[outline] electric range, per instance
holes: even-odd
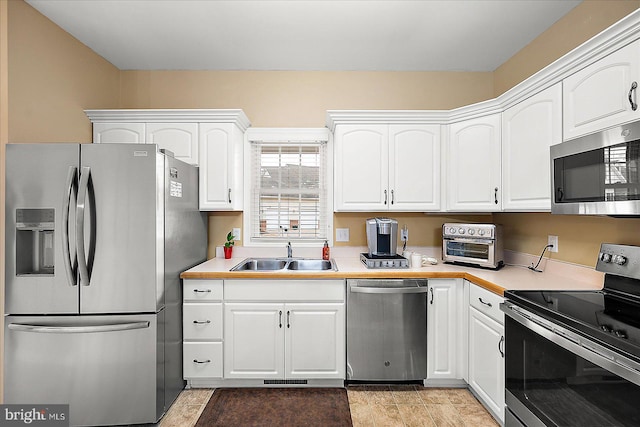
[[[506,346],[505,375],[506,425],[545,426],[640,426],[640,412],[636,409],[640,398],[640,247],[608,244],[602,244],[595,269],[605,273],[603,290],[599,291],[507,291],[501,308],[505,313],[505,328]]]

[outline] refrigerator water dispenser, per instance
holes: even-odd
[[[54,247],[54,208],[47,208],[45,209],[16,209],[16,273],[18,276],[23,275],[54,275],[55,252]]]

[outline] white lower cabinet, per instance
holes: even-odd
[[[504,315],[499,309],[499,304],[504,301],[503,298],[475,285],[471,285],[470,294],[469,321],[469,347],[468,384],[490,412],[502,422],[504,422],[505,394],[505,374],[504,353],[505,349],[504,326]]]
[[[301,379],[344,378],[345,337],[344,330],[344,303],[298,303],[294,304],[248,303],[226,303],[225,308],[225,378],[272,379]]]
[[[183,290],[183,376],[190,387],[256,386],[267,384],[304,384],[324,386],[342,386],[345,378],[346,360],[345,280],[257,280],[185,280]]]
[[[222,341],[223,323],[222,303],[223,295],[223,280],[184,280],[183,292],[183,378],[190,383],[215,378],[223,378],[223,345]]]
[[[465,368],[462,366],[463,356],[466,351],[466,346],[464,330],[465,329],[463,303],[463,279],[430,279],[428,283],[427,320],[427,383],[433,385],[455,383],[450,380],[462,380]]]

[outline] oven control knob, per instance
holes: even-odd
[[[606,263],[612,262],[611,261],[611,254],[605,253],[601,253],[600,256],[600,260]]]
[[[482,236],[485,234],[485,231],[481,229],[479,231],[478,229],[478,233],[481,237]]]
[[[457,230],[455,228],[451,227],[449,230],[449,231],[451,234],[455,234]]]
[[[618,265],[623,265],[625,264],[627,260],[626,257],[625,257],[621,255],[614,255],[612,259],[613,262]]]
[[[475,230],[471,229],[469,229],[468,233],[469,235],[473,235],[475,234]]]
[[[459,228],[458,232],[460,233],[458,234],[465,234],[465,229],[463,228]]]
[[[604,325],[604,324],[600,326],[601,330],[605,332],[610,333],[613,331],[612,327],[608,325]]]

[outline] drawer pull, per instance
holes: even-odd
[[[481,297],[478,298],[478,299],[480,303],[481,303],[489,307],[492,307],[492,304],[489,302],[487,302],[483,301]]]
[[[194,363],[203,364],[209,363],[212,361],[208,359],[203,361],[200,361],[196,359],[193,360]]]
[[[193,323],[196,324],[210,324],[211,322],[210,320],[200,321],[198,320],[194,320]]]
[[[192,290],[197,293],[210,293],[212,292],[211,289],[202,290],[196,289]]]

